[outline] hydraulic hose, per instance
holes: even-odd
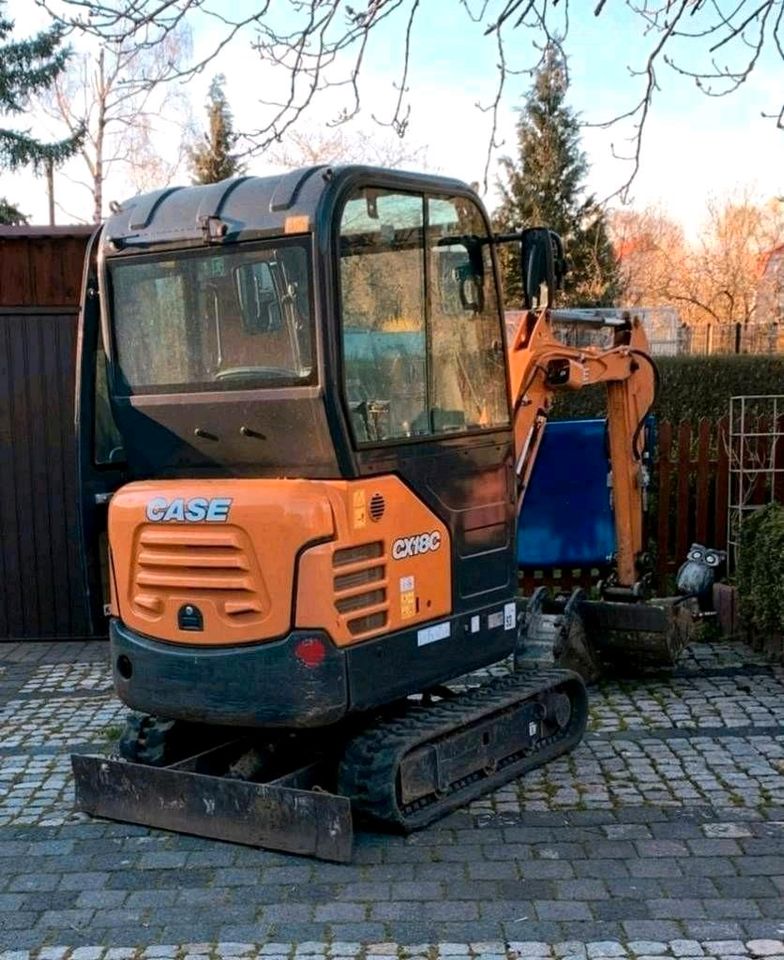
[[[649,406],[643,414],[633,434],[632,442],[633,454],[636,460],[640,460],[642,455],[638,450],[638,441],[646,420],[651,411],[655,405],[660,389],[660,373],[652,357],[646,352],[639,349],[630,349],[630,354],[643,358],[649,365],[653,371],[654,379],[654,391],[653,398]]]

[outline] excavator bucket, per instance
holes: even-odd
[[[72,764],[75,778],[76,808],[91,815],[232,842],[344,863],[352,860],[353,828],[350,800],[318,788],[321,771],[318,763],[308,765],[269,782],[256,783],[206,772],[224,769],[221,759],[235,744],[224,744],[165,768],[91,755],[72,755]]]
[[[576,588],[569,597],[552,597],[546,587],[539,587],[525,603],[518,647],[515,654],[515,665],[517,670],[555,666],[576,671],[589,683],[597,680],[605,673],[637,675],[644,670],[672,667],[693,638],[698,612],[697,601],[691,598],[674,597],[632,602],[587,599],[583,590]]]
[[[588,642],[598,659],[610,673],[635,674],[647,669],[666,668],[674,666],[681,653],[693,640],[698,610],[695,599],[682,597],[667,597],[635,602],[616,602],[608,600],[587,601],[581,604],[580,615]]]

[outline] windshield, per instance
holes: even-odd
[[[298,385],[314,382],[314,366],[311,345],[311,307],[309,251],[303,240],[278,240],[262,245],[243,245],[232,249],[218,248],[110,261],[111,307],[119,390],[131,394],[182,392]]]

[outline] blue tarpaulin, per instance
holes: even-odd
[[[540,568],[566,566],[600,566],[608,563],[615,551],[614,517],[610,504],[608,482],[609,464],[605,436],[605,419],[573,421],[554,421],[546,426],[520,515],[517,536],[517,557],[519,567]]]

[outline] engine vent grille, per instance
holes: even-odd
[[[163,613],[166,602],[173,592],[185,590],[188,595],[196,598],[208,596],[214,600],[229,621],[247,622],[249,618],[254,619],[263,613],[263,606],[257,590],[252,562],[241,540],[234,531],[210,531],[168,528],[164,530],[147,528],[142,531],[135,557],[133,576],[133,603],[147,614],[159,615]]]
[[[378,493],[374,493],[370,499],[369,504],[369,513],[372,521],[378,521],[383,517],[386,505],[384,497]]]
[[[383,579],[385,570],[384,566],[375,566],[365,568],[349,573],[342,574],[334,577],[334,589],[336,593],[375,582]]]
[[[333,566],[337,567],[361,562],[383,556],[383,544],[380,540],[368,543],[336,550],[333,555]]]
[[[374,541],[369,543],[337,550],[333,553],[333,567],[336,571],[333,581],[334,591],[334,605],[338,615],[350,617],[346,622],[347,629],[353,636],[369,635],[383,630],[387,626],[389,609],[383,541]]]
[[[386,612],[380,612],[353,619],[348,622],[348,629],[353,636],[357,636],[381,630],[386,627],[387,621],[387,616]]]
[[[335,604],[338,612],[343,613],[351,612],[384,603],[386,599],[386,590],[382,588],[338,599]]]

